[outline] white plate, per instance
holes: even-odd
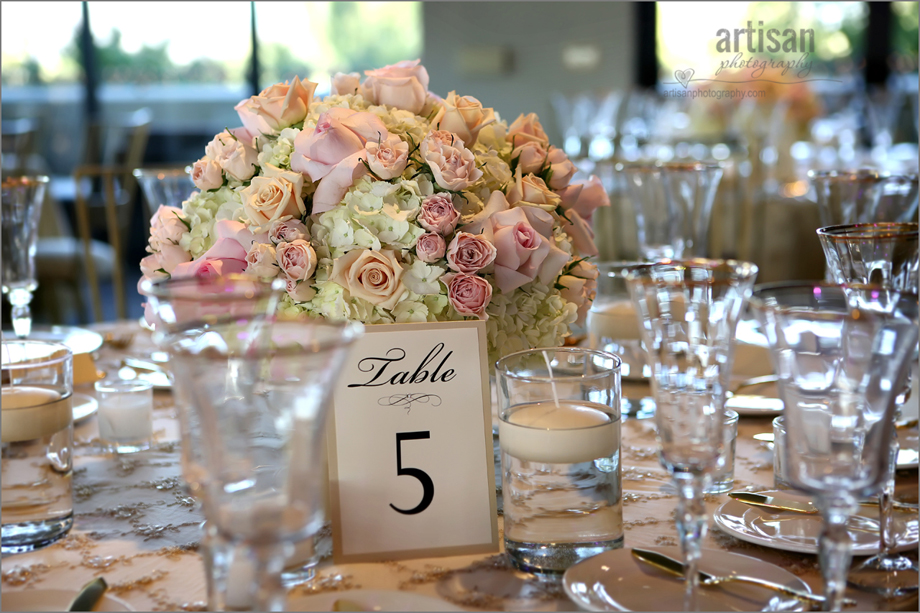
[[[735,500],[730,500],[722,505],[714,514],[715,524],[725,532],[741,540],[771,548],[799,553],[818,554],[818,539],[824,523],[820,516],[781,511],[748,505]],[[877,554],[879,549],[878,520],[878,507],[860,506],[856,515],[850,521],[848,531],[852,540],[852,554],[858,556],[869,556]],[[898,525],[895,551],[916,550],[920,528],[916,514],[895,511],[894,518]],[[811,500],[805,493],[792,491],[768,491],[763,494],[805,501]]]
[[[753,319],[743,319],[738,322],[735,337],[737,341],[766,348],[769,346],[766,338],[758,322]]]
[[[898,430],[898,436],[900,447],[897,463],[897,469],[914,469],[918,468],[918,460],[920,460],[920,452],[918,452],[918,444],[920,444],[920,438],[917,427],[905,430]]]
[[[355,605],[364,611],[403,611],[407,612],[424,611],[441,611],[450,612],[463,611],[465,610],[446,601],[412,592],[361,589],[327,593],[289,598],[287,609],[291,611],[332,611],[336,601],[348,601],[351,605]]]
[[[746,395],[740,394],[733,396],[726,401],[724,408],[733,409],[741,416],[763,417],[778,416],[783,414],[784,405],[782,400],[774,397],[759,395]]]
[[[564,574],[563,584],[566,593],[580,608],[591,611],[683,611],[684,587],[683,580],[638,560],[632,555],[630,549],[619,549],[605,552],[570,567]],[[762,578],[807,592],[811,591],[808,585],[784,569],[751,557],[723,551],[703,549],[699,569],[720,576],[740,574]],[[761,611],[778,593],[747,584],[729,583],[717,588],[699,588],[699,611]],[[678,547],[653,547],[648,549],[662,553],[679,560],[684,559]],[[805,610],[801,603],[797,608],[784,610]]]
[[[47,327],[39,326],[33,328],[28,338],[32,340],[40,340],[57,342],[67,345],[74,354],[91,353],[98,350],[103,345],[103,337],[99,333],[82,328],[65,326],[53,326]]]
[[[99,406],[97,399],[86,394],[78,393],[72,393],[72,404],[73,420],[75,423],[86,419],[97,412]]]
[[[79,590],[40,589],[42,590],[3,591],[0,595],[0,606],[7,611],[64,611],[77,594]],[[135,611],[128,603],[116,597],[105,594],[94,610],[106,612]]]

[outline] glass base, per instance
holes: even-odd
[[[51,520],[5,524],[2,525],[2,555],[25,553],[48,546],[66,535],[71,529],[73,522],[72,514],[65,517]]]
[[[734,485],[734,476],[732,471],[732,474],[713,477],[713,483],[705,488],[704,489],[704,494],[719,494],[726,493],[732,490]]]
[[[910,558],[895,554],[874,556],[852,569],[848,576],[848,585],[860,590],[878,594],[888,598],[903,596],[918,591],[918,581],[920,574],[918,567]]]
[[[581,561],[609,550],[622,548],[624,544],[623,536],[613,540],[578,543],[535,543],[519,542],[505,539],[505,549],[513,565],[522,571],[535,574],[543,574],[560,575],[573,565]]]
[[[127,442],[125,443],[103,440],[101,444],[102,450],[109,453],[126,454],[149,450],[152,447],[150,441],[132,442]]]

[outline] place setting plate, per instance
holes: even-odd
[[[682,579],[636,559],[628,548],[605,552],[574,565],[565,572],[562,585],[570,599],[582,609],[590,611],[683,611],[685,587]],[[777,566],[751,557],[719,550],[703,549],[699,570],[715,575],[724,576],[733,574],[751,576],[770,581],[805,592],[811,592],[808,585],[791,573]],[[754,585],[739,583],[729,583],[716,587],[699,587],[699,611],[760,611],[768,607],[773,599],[778,597],[795,607],[795,599],[779,596],[776,592]],[[650,547],[646,550],[662,553],[679,561],[684,558],[678,547]],[[783,610],[807,610],[806,606],[800,602],[798,607]]]
[[[465,610],[446,601],[433,597],[407,591],[358,589],[335,592],[331,592],[305,596],[289,596],[288,611],[402,611],[406,612],[425,611],[439,611],[450,612],[463,611]]]
[[[808,554],[817,554],[820,534],[824,523],[820,515],[772,509],[749,505],[737,500],[732,499],[720,506],[713,515],[715,525],[723,531],[743,541],[785,551]],[[877,506],[865,505],[859,507],[856,515],[849,520],[848,529],[852,543],[852,553],[856,556],[871,556],[879,553],[879,523]],[[917,514],[895,510],[894,518],[897,523],[895,551],[916,550],[920,531]],[[797,502],[811,502],[810,496],[801,492],[784,490],[759,492],[766,496],[774,496]]]

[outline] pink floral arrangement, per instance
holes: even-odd
[[[587,259],[597,254],[590,222],[595,209],[610,203],[598,178],[573,181],[577,169],[563,151],[551,145],[535,113],[522,115],[509,125],[475,98],[450,92],[444,99],[428,91],[428,73],[417,59],[358,74],[335,74],[331,96],[314,98],[316,83],[296,79],[270,87],[235,106],[243,126],[216,134],[191,172],[198,190],[179,208],[161,207],[152,218],[148,254],[140,264],[146,279],[243,273],[265,279],[283,277],[288,287],[280,308],[283,315],[357,320],[368,324],[477,318],[486,321],[492,358],[517,349],[561,345],[571,325],[584,319],[595,293],[597,270]]]

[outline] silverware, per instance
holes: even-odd
[[[745,388],[767,383],[778,383],[779,377],[775,374],[754,377],[743,381],[734,387],[732,391],[733,394],[737,394],[738,390]]]
[[[918,419],[912,419],[908,420],[894,423],[897,430],[914,428],[918,426]]]
[[[746,504],[767,508],[807,514],[819,514],[818,509],[810,502],[799,501],[776,496],[769,496],[764,494],[748,492],[730,492],[727,496]],[[896,510],[908,512],[918,512],[918,506],[914,504],[892,501],[892,505]],[[880,504],[877,499],[859,500],[860,506],[872,506],[876,507]]]
[[[741,582],[759,586],[782,593],[813,605],[820,606],[826,602],[824,597],[799,590],[780,584],[758,578],[741,575],[717,576],[699,570],[700,585],[707,587],[712,587],[731,582]],[[685,565],[680,561],[658,552],[633,548],[632,555],[643,562],[679,577],[683,577]],[[856,606],[856,601],[846,598],[842,601],[845,606]]]
[[[68,606],[67,611],[93,611],[95,607],[102,598],[108,587],[103,577],[97,577],[86,584]]]

